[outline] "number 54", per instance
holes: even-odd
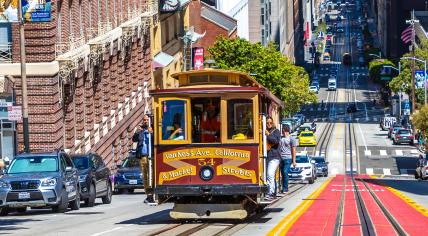
[[[198,165],[202,166],[207,165],[212,165],[212,167],[215,163],[214,159],[212,158],[210,159],[198,159]]]

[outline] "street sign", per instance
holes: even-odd
[[[8,106],[8,119],[11,121],[21,121],[22,117],[22,107],[20,106]]]
[[[415,84],[416,88],[424,88],[424,83],[425,79],[424,78],[425,74],[423,70],[416,70],[415,73]],[[428,71],[427,70],[426,75],[428,75]]]
[[[408,100],[404,100],[406,101],[403,101],[403,114],[406,115],[410,115],[411,108],[410,107],[410,102]]]

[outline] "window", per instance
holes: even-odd
[[[189,83],[192,84],[196,84],[207,83],[209,82],[208,75],[196,75],[192,76],[189,76]]]
[[[253,139],[254,135],[253,128],[254,130],[253,111],[253,100],[249,99],[232,99],[227,101],[228,127],[227,129],[228,133],[228,139],[236,140],[240,140]]]
[[[210,78],[210,82],[221,83],[227,84],[229,81],[228,82],[228,77],[224,75],[211,75]]]
[[[191,100],[192,127],[192,143],[211,143],[220,142],[221,138],[220,133],[221,128],[220,115],[220,98],[196,98]]]
[[[187,105],[187,101],[183,100],[169,100],[165,101],[162,101],[161,105],[162,113],[162,140],[186,140],[188,139],[186,131],[186,125]]]

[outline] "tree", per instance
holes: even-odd
[[[428,105],[424,105],[412,115],[412,122],[415,128],[421,131],[423,135],[423,139],[424,141],[427,137],[428,139]],[[425,150],[428,150],[428,145],[426,142],[425,145]]]
[[[254,73],[258,75],[255,78],[260,84],[268,89],[285,103],[284,115],[290,115],[298,111],[303,104],[312,103],[317,101],[315,94],[309,91],[309,77],[303,68],[294,65],[278,51],[276,45],[271,43],[265,47],[258,43],[253,44],[246,40],[241,38],[233,39],[228,39],[223,37],[219,37],[211,48],[207,49],[219,68],[226,69],[236,70],[248,73]]]
[[[401,72],[397,77],[393,78],[389,85],[389,86],[393,92],[397,92],[401,91],[406,93],[411,94],[412,85],[411,87],[412,76],[412,69],[411,71],[413,60],[401,60]],[[415,50],[415,57],[419,59],[428,61],[428,40],[423,40],[418,46]],[[415,90],[416,96],[416,102],[420,104],[424,102],[424,88],[420,88]],[[424,65],[422,63],[415,61],[415,70],[424,70]],[[413,57],[412,53],[407,53],[402,57]]]
[[[396,67],[395,66],[391,61],[390,61],[386,59],[378,59],[376,60],[370,61],[369,66],[369,73],[370,77],[374,82],[381,83],[381,72],[383,67],[388,65]]]

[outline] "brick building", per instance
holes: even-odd
[[[33,151],[49,151],[62,148],[72,153],[95,151],[101,155],[110,166],[114,166],[114,162],[126,156],[131,144],[131,139],[134,129],[141,121],[145,109],[150,110],[150,102],[144,98],[144,90],[151,87],[152,67],[150,44],[150,26],[159,22],[158,0],[84,0],[52,0],[51,22],[41,23],[26,23],[25,28],[29,105],[30,148]],[[0,31],[8,33],[8,49],[7,60],[0,60],[0,75],[15,77],[16,104],[22,104],[20,76],[19,36],[17,23],[1,23]],[[17,147],[17,152],[23,150],[23,142],[22,123],[18,122],[16,126],[16,140],[13,145]],[[6,101],[11,96],[7,94],[0,94]]]
[[[188,25],[194,27],[194,32],[198,35],[195,37],[203,37],[191,46],[196,47],[203,47],[206,56],[208,52],[207,49],[214,44],[217,37],[222,36],[229,38],[237,38],[237,20],[219,11],[213,7],[206,3],[199,0],[195,0],[190,3],[189,8],[189,20]]]

